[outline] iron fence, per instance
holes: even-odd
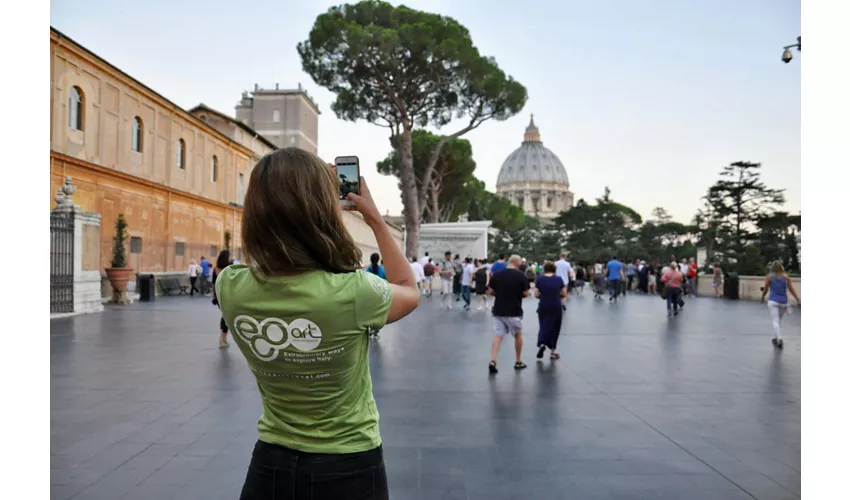
[[[75,222],[73,213],[52,212],[50,218],[50,232],[51,236],[50,253],[50,313],[62,313],[73,312],[74,308],[74,226]]]

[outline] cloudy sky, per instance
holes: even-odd
[[[800,0],[648,0],[644,2],[617,0],[576,1],[572,0],[408,0],[405,5],[454,17],[468,28],[481,53],[494,57],[502,68],[528,88],[529,102],[520,114],[504,122],[488,122],[466,136],[472,143],[478,176],[493,190],[502,161],[519,145],[532,112],[544,142],[564,163],[576,198],[595,199],[609,185],[614,198],[648,216],[654,206],[663,206],[684,223],[690,220],[722,166],[738,160],[762,162],[764,179],[770,187],[786,189],[788,211],[800,209],[800,53],[788,66],[780,61],[782,46],[793,43],[800,32]],[[319,155],[329,160],[338,155],[356,154],[382,212],[400,213],[401,205],[395,179],[378,175],[374,165],[390,151],[387,130],[364,122],[352,123],[337,119],[329,108],[335,96],[315,84],[302,70],[295,45],[306,38],[317,15],[339,2],[320,0],[235,2],[218,0],[198,0],[130,2],[122,0],[51,0],[51,25],[187,110],[200,102],[231,114],[242,91],[252,89],[255,82],[264,87],[294,88],[300,81],[322,109],[319,125]],[[463,126],[452,123],[446,133]]]

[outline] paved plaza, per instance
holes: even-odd
[[[523,360],[530,366],[519,373],[512,369],[512,342],[503,344],[498,375],[489,376],[490,318],[487,312],[440,311],[437,295],[403,321],[385,328],[369,352],[392,500],[600,499],[775,500],[800,498],[800,310],[785,319],[785,351],[772,348],[769,314],[763,304],[702,299],[689,300],[682,315],[669,322],[658,297],[630,296],[613,305],[587,295],[571,298],[560,341],[561,361],[535,360],[536,299],[525,300],[527,341]],[[58,500],[238,499],[255,439],[261,400],[244,358],[235,346],[223,351],[217,347],[218,312],[208,299],[181,297],[122,307],[107,307],[106,312],[51,321],[51,498]]]

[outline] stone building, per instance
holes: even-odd
[[[280,89],[277,84],[274,89],[263,89],[256,83],[252,93],[244,92],[240,101],[235,107],[236,119],[253,129],[280,148],[293,146],[318,154],[318,124],[319,108],[299,83],[297,89]]]
[[[128,225],[128,265],[139,272],[185,272],[191,260],[214,257],[225,246],[228,236],[235,258],[241,258],[241,207],[251,170],[261,156],[276,149],[275,144],[247,125],[203,105],[187,111],[51,27],[50,36],[51,105],[50,110],[50,200],[53,209],[55,194],[70,176],[76,188],[74,201],[82,210],[102,215],[100,270],[110,266],[113,230],[117,216],[123,213]],[[358,215],[346,212],[344,216],[346,225],[367,259],[376,247],[374,236]],[[402,243],[402,232],[395,227],[397,242]]]
[[[506,198],[529,214],[536,214],[543,220],[555,218],[559,213],[570,209],[573,205],[573,195],[571,191],[566,169],[555,153],[543,146],[540,134],[532,115],[530,123],[526,129],[521,146],[510,154],[503,164],[498,175],[496,187],[498,194]]]

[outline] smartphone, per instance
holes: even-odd
[[[360,179],[359,158],[356,156],[341,156],[335,158],[335,164],[339,185],[340,204],[343,206],[353,206],[353,202],[346,199],[349,193],[360,195]]]

